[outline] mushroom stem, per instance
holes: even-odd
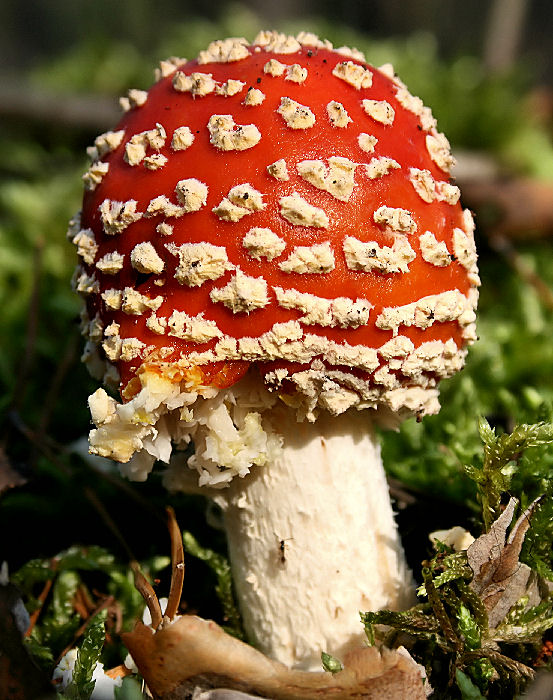
[[[414,598],[413,579],[405,561],[394,518],[377,440],[366,414],[351,411],[336,417],[324,414],[314,423],[296,421],[293,411],[273,409],[271,421],[283,438],[283,449],[270,463],[255,469],[245,478],[233,480],[229,489],[215,498],[223,508],[234,581],[246,631],[252,643],[267,655],[291,667],[307,670],[320,670],[322,650],[340,657],[365,640],[358,612],[384,608],[401,609],[410,605]]]

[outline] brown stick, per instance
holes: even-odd
[[[97,95],[61,95],[34,88],[19,81],[7,80],[0,89],[0,115],[28,122],[39,122],[74,128],[89,129],[94,132],[102,131],[116,123],[121,115],[116,98]]]
[[[153,588],[140,569],[138,562],[134,561],[130,563],[134,576],[134,585],[142,596],[149,610],[152,620],[151,625],[154,630],[160,626],[163,617],[160,604],[156,594]]]
[[[41,592],[38,597],[38,600],[40,604],[34,612],[30,616],[30,620],[29,625],[25,633],[25,638],[29,638],[37,622],[44,607],[44,604],[52,587],[55,577],[55,571],[57,567],[57,561],[55,558],[51,560],[52,575],[46,582]]]
[[[114,596],[110,596],[105,599],[92,611],[90,615],[80,626],[75,633],[71,642],[65,647],[56,660],[56,665],[68,651],[74,647],[77,641],[84,633],[91,619],[92,618],[103,610],[107,608],[115,602]]]
[[[133,553],[127,543],[115,522],[111,517],[101,501],[90,487],[84,487],[84,493],[87,499],[94,507],[106,525],[116,538],[127,555],[130,560],[135,560]]]
[[[9,416],[12,423],[38,450],[67,476],[72,476],[73,472],[72,468],[68,465],[56,454],[55,449],[63,452],[65,448],[44,436],[40,436],[27,425],[16,411],[11,411]],[[130,559],[134,560],[135,558],[115,523],[92,489],[87,487],[84,491],[84,495],[99,513],[101,517],[120,543]],[[149,502],[139,494],[128,484],[117,478],[90,465],[85,461],[86,465],[100,477],[121,490],[159,519],[160,513],[151,506]]]
[[[182,593],[185,569],[184,560],[184,550],[182,536],[173,508],[167,506],[168,524],[171,540],[171,553],[172,571],[170,591],[167,605],[165,615],[171,620],[175,617],[178,611]]]

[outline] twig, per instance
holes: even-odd
[[[106,481],[121,491],[127,496],[133,500],[140,506],[150,513],[153,517],[161,523],[165,523],[160,510],[152,506],[150,502],[136,491],[131,485],[117,476],[96,467],[89,462],[81,458],[81,460],[85,466],[97,476]]]
[[[387,476],[388,489],[392,498],[398,503],[398,507],[402,508],[406,506],[412,505],[417,502],[417,497],[409,490],[405,486],[400,480]]]
[[[89,129],[95,132],[101,131],[117,122],[121,115],[116,98],[97,95],[62,95],[37,89],[31,86],[23,84],[19,81],[4,79],[0,91],[0,115],[26,121],[53,124],[61,126],[83,129]]]
[[[150,502],[134,490],[130,485],[119,478],[94,466],[75,451],[71,451],[48,436],[40,435],[26,424],[17,411],[11,411],[9,417],[11,422],[35,447],[65,473],[69,477],[73,475],[73,469],[65,463],[56,455],[55,451],[64,454],[74,454],[80,459],[81,463],[99,477],[122,491],[161,522],[165,522],[159,510],[153,507]]]
[[[174,511],[170,506],[167,509],[168,520],[168,524],[171,540],[171,553],[172,571],[170,591],[165,613],[170,620],[174,618],[178,611],[179,606],[182,593],[185,569],[184,560],[184,551],[182,534],[178,525]]]
[[[136,560],[129,546],[115,522],[111,517],[103,504],[92,489],[87,486],[84,489],[85,496],[94,507],[108,528],[115,537],[125,552],[130,560]]]
[[[488,648],[485,649],[470,651],[463,654],[463,660],[468,661],[479,658],[488,658],[493,663],[511,670],[515,670],[525,677],[530,679],[534,678],[535,674],[534,670],[525,664],[494,650]]]
[[[82,582],[78,586],[72,601],[73,608],[81,618],[88,619],[95,607],[94,602],[86,586]],[[102,597],[96,591],[95,594],[98,597]]]
[[[22,419],[20,415],[16,410],[11,410],[8,415],[11,422],[34,446],[38,448],[40,452],[50,460],[68,477],[72,476],[73,470],[54,454],[46,439],[40,439],[36,434]]]
[[[40,604],[30,616],[29,625],[25,633],[24,637],[29,638],[39,618],[41,613],[44,608],[44,604],[48,596],[53,584],[57,567],[57,561],[54,557],[50,563],[53,575],[47,580],[42,590],[37,599]]]
[[[27,426],[18,414],[12,411],[10,417],[15,426],[51,461],[68,477],[72,477],[74,473],[73,469],[57,456],[37,434]],[[119,542],[130,560],[134,560],[135,557],[118,527],[105,508],[95,493],[89,486],[84,487],[84,495]],[[98,470],[96,473],[102,474]]]
[[[132,561],[131,566],[134,576],[134,584],[136,588],[142,596],[151,615],[151,626],[155,631],[161,623],[163,617],[160,604],[157,596],[153,588],[142,572],[137,561]]]
[[[427,595],[435,615],[439,623],[445,638],[452,646],[456,651],[460,651],[462,647],[462,643],[454,629],[448,614],[440,597],[436,590],[432,576],[429,569],[425,566],[422,572]]]
[[[38,448],[40,452],[57,466],[68,477],[73,476],[74,470],[55,454],[55,449],[62,453],[67,454],[67,448],[52,440],[45,436],[40,436],[25,423],[17,412],[13,411],[9,414],[10,420],[15,426],[32,444]],[[97,476],[108,482],[122,491],[129,497],[136,501],[139,505],[150,512],[159,521],[164,522],[163,518],[159,511],[155,508],[144,498],[139,494],[127,483],[109,473],[95,467],[85,460],[80,458],[83,464]]]
[[[80,626],[75,633],[71,642],[65,647],[56,660],[56,666],[68,651],[74,647],[77,641],[84,633],[89,624],[91,619],[103,610],[107,608],[115,602],[115,598],[112,596],[108,596],[93,610],[88,618]]]

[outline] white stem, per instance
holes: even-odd
[[[273,414],[272,424],[284,438],[284,448],[272,462],[256,468],[244,479],[235,478],[230,487],[218,501],[223,505],[233,576],[246,631],[251,642],[267,655],[292,667],[320,671],[322,650],[341,658],[350,649],[364,642],[364,632],[358,612],[384,608],[401,609],[413,602],[413,580],[405,562],[395,523],[378,444],[365,411],[349,412],[338,417],[323,415],[314,423],[297,423],[291,411]]]

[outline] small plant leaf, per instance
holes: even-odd
[[[105,622],[108,612],[104,610],[94,616],[89,624],[78,652],[71,683],[66,688],[65,695],[73,700],[89,700],[95,686],[95,680],[93,680],[93,674],[101,654],[105,640]]]
[[[463,700],[485,700],[485,697],[481,693],[477,686],[473,682],[464,672],[459,669],[456,669],[455,676],[456,682],[459,689]]]
[[[480,648],[481,644],[481,632],[476,620],[475,619],[467,606],[462,603],[458,606],[457,619],[458,632],[462,635],[466,648],[472,650]]]
[[[343,666],[341,662],[336,658],[325,652],[321,652],[321,659],[324,670],[333,674],[343,670]]]
[[[497,520],[501,513],[501,498],[502,494],[510,491],[513,476],[516,472],[515,467],[525,449],[547,445],[553,443],[553,422],[543,422],[532,424],[518,424],[511,433],[497,435],[485,418],[479,418],[479,431],[484,447],[484,459],[481,467],[471,466],[465,468],[466,473],[477,485],[479,499],[481,503],[485,530],[489,530],[493,522]]]

